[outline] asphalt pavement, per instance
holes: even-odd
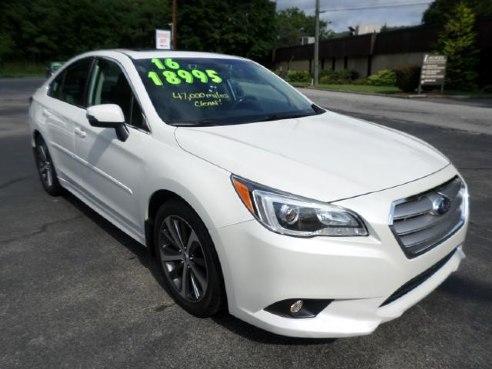
[[[350,115],[357,115],[366,116],[371,120],[378,122],[396,122],[403,123],[407,122],[413,125],[417,123],[434,126],[487,134],[492,134],[492,120],[490,116],[492,105],[492,99],[444,97],[420,97],[408,98],[361,94],[343,93],[310,89],[301,89],[301,91],[313,100],[326,107]]]
[[[492,108],[485,103],[478,105],[468,102],[444,103],[347,94],[308,91],[311,97],[323,106],[411,133],[433,144],[450,158],[463,174],[470,187],[472,217],[465,249],[467,256],[460,269],[434,292],[398,319],[384,324],[369,336],[332,340],[312,340],[281,337],[262,331],[226,314],[208,319],[195,318],[176,306],[161,286],[154,262],[142,247],[70,195],[52,198],[43,191],[35,170],[26,122],[28,97],[43,80],[38,79],[0,80],[0,368],[146,368],[305,368],[472,369],[492,368],[492,132],[488,130]]]

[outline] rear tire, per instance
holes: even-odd
[[[211,238],[205,226],[197,214],[186,202],[178,200],[170,200],[162,205],[157,213],[154,231],[154,244],[160,270],[166,287],[175,301],[188,312],[198,317],[207,317],[215,314],[221,309],[225,301],[225,294],[220,264]]]
[[[49,152],[46,144],[42,137],[38,136],[35,141],[34,153],[35,159],[36,164],[42,185],[46,192],[52,196],[59,196],[62,192],[62,188],[58,180],[57,175],[53,161]]]

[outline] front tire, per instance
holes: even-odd
[[[219,311],[223,305],[225,298],[222,275],[218,258],[212,241],[204,224],[194,210],[185,201],[171,200],[162,205],[157,213],[154,231],[154,243],[160,271],[163,277],[164,283],[174,300],[188,312],[198,317],[207,317],[213,315]]]
[[[59,196],[62,192],[62,188],[58,180],[54,164],[45,142],[42,137],[38,136],[35,141],[34,153],[36,165],[43,187],[47,193],[53,196]]]

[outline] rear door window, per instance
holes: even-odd
[[[60,99],[62,85],[65,74],[64,72],[63,72],[54,79],[50,84],[50,86],[48,92],[48,96],[58,99]]]
[[[89,74],[93,59],[91,57],[77,61],[71,65],[51,83],[48,95],[73,105],[80,107],[85,107],[85,95]]]

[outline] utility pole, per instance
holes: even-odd
[[[177,49],[177,0],[173,0],[172,19],[172,49],[175,50]]]
[[[320,5],[320,1],[316,0],[315,11],[315,34],[314,55],[314,86],[318,86],[319,80],[319,27]]]

